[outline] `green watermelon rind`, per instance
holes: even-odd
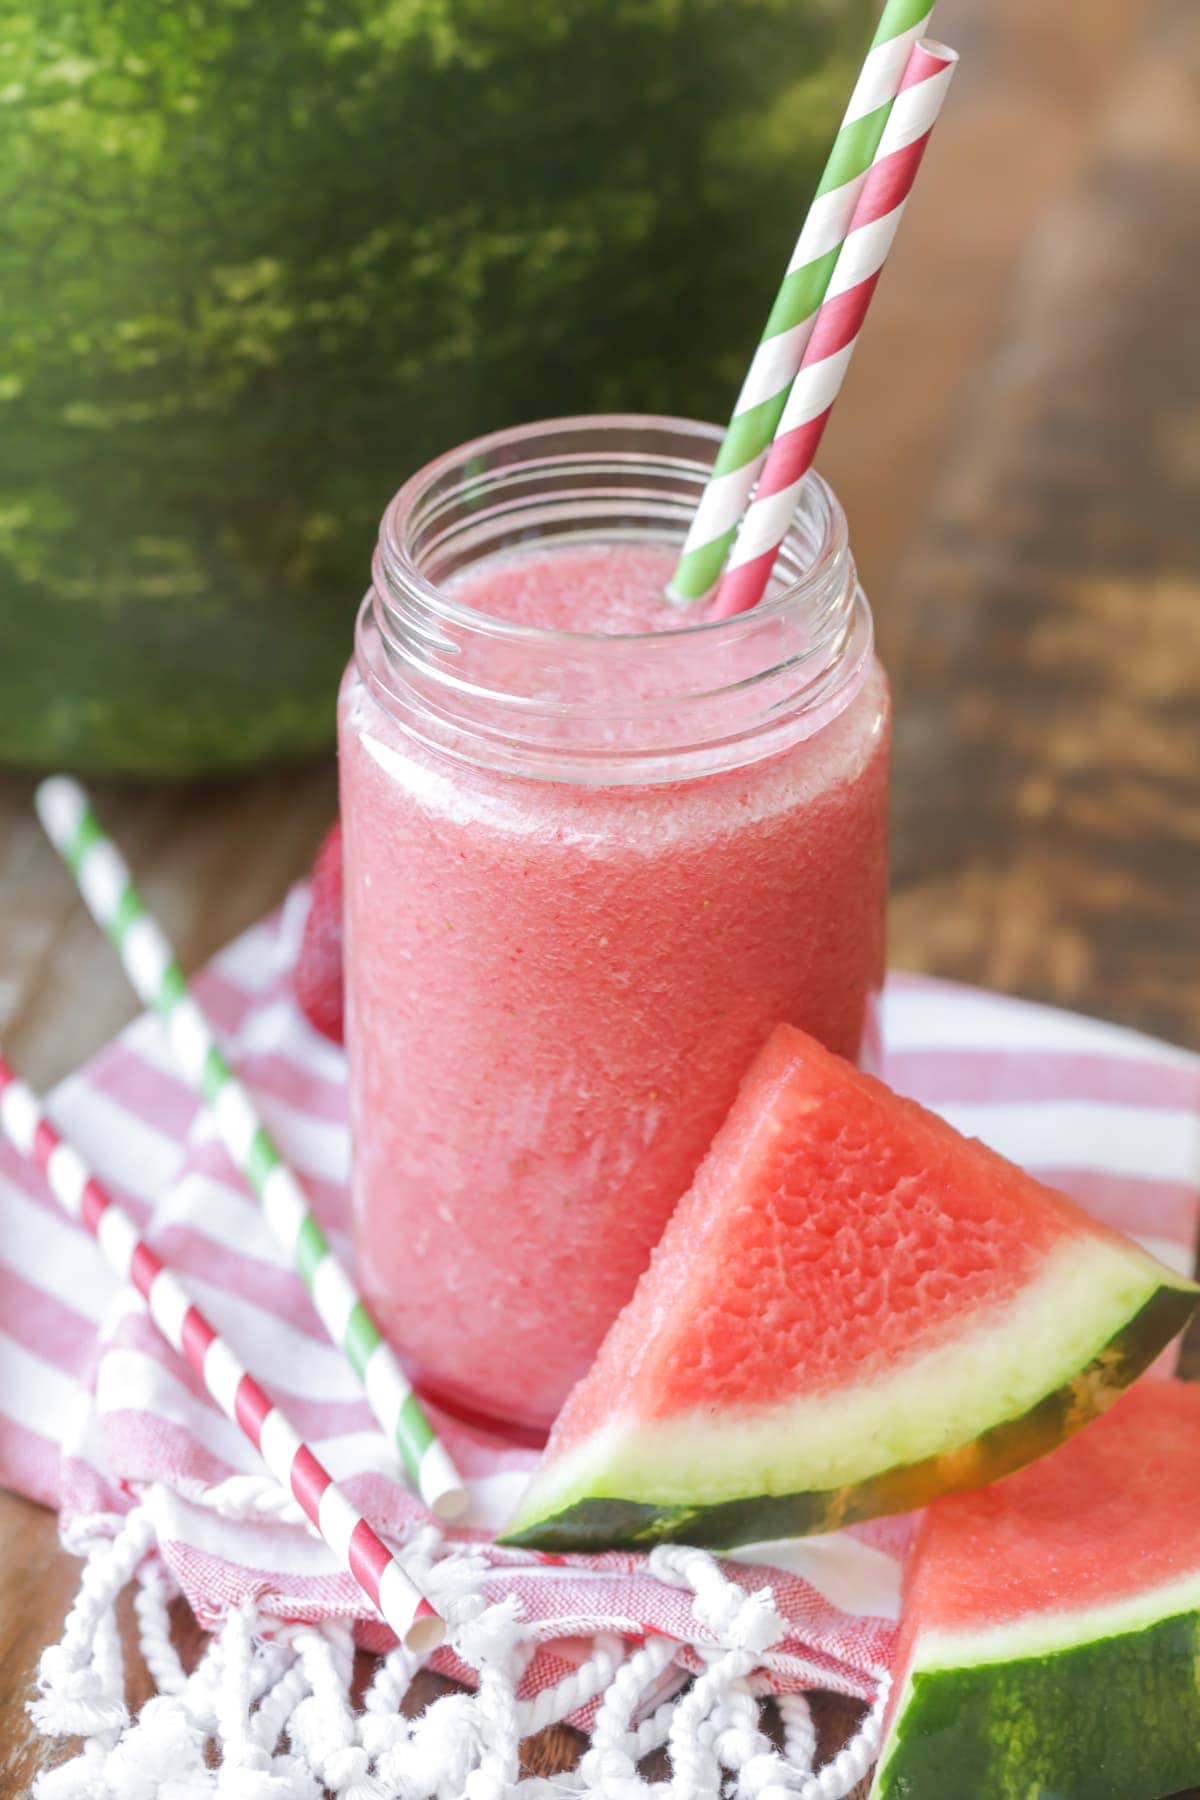
[[[923,1800],[933,1795],[969,1794],[973,1800],[1028,1800],[1031,1795],[1064,1795],[1076,1800],[1146,1800],[1200,1784],[1200,1686],[1194,1676],[1200,1661],[1200,1569],[1159,1596],[1152,1592],[1119,1609],[1099,1608],[1020,1622],[1026,1654],[1012,1654],[1004,1625],[993,1634],[975,1633],[957,1661],[952,1638],[940,1646],[942,1662],[914,1669],[906,1680],[872,1792],[872,1800]],[[1048,1639],[1044,1649],[1035,1648],[1039,1630]]]
[[[916,1509],[938,1495],[984,1485],[1049,1452],[1111,1403],[1151,1363],[1192,1316],[1198,1291],[1182,1278],[1176,1283],[1160,1282],[1127,1321],[1081,1369],[1021,1413],[994,1424],[960,1446],[881,1471],[878,1475],[833,1489],[775,1494],[757,1492],[707,1505],[630,1499],[617,1495],[583,1494],[538,1510],[541,1495],[535,1482],[513,1523],[498,1540],[505,1545],[563,1552],[645,1547],[665,1540],[727,1549],[745,1543],[826,1532],[866,1518]]]
[[[356,0],[330,8],[277,0],[210,0],[200,8],[111,0],[99,5],[5,6],[0,34],[0,297],[0,765],[146,778],[223,774],[330,752],[336,695],[382,509],[406,476],[451,445],[520,419],[623,408],[724,418],[872,26],[868,0],[710,0],[583,0],[542,6],[491,0]]]

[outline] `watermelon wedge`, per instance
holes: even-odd
[[[939,1493],[991,1481],[1052,1448],[1095,1415],[1156,1356],[1192,1313],[1198,1290],[1066,1199],[791,1028],[779,1026],[763,1049],[631,1299],[564,1408],[505,1542],[560,1550],[636,1546],[663,1539],[721,1545],[828,1530],[855,1519],[919,1507]]]
[[[894,1688],[872,1800],[919,1800],[942,1795],[977,1800],[1152,1800],[1200,1782],[1200,1389],[1152,1379],[1138,1384],[1099,1423],[1048,1458],[990,1488],[938,1501],[927,1513],[909,1568]]]

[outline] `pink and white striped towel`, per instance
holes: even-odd
[[[306,1528],[277,1509],[229,1504],[259,1474],[253,1452],[156,1336],[132,1290],[117,1288],[89,1239],[63,1219],[36,1172],[5,1148],[0,1155],[0,1481],[59,1509],[67,1542],[77,1544],[142,1505],[169,1575],[207,1625],[250,1600],[261,1619],[352,1620],[362,1597]],[[1134,1235],[1177,1270],[1192,1267],[1200,1182],[1200,1059],[1124,1029],[936,981],[893,976],[884,1009],[885,1072],[892,1083],[1073,1195],[1100,1218]],[[55,1092],[51,1109],[172,1263],[375,1526],[400,1542],[429,1520],[403,1483],[345,1362],[324,1338],[299,1277],[284,1266],[251,1198],[173,1068],[158,1020],[144,1016]],[[289,974],[307,899],[297,890],[281,913],[234,942],[198,980],[197,991],[280,1143],[302,1175],[331,1238],[346,1249],[348,1148],[342,1055],[311,1031],[291,1001]],[[678,1642],[680,1668],[702,1666],[705,1646],[687,1593],[634,1556],[540,1557],[496,1549],[487,1535],[509,1512],[534,1457],[441,1418],[440,1425],[473,1490],[466,1539],[482,1556],[487,1599],[514,1597],[534,1653],[522,1680],[525,1695],[558,1682],[580,1657],[568,1640],[658,1635]],[[778,1692],[817,1686],[868,1698],[889,1655],[908,1520],[886,1520],[821,1539],[761,1545],[723,1566],[745,1589],[767,1589],[787,1631],[761,1659]],[[388,1640],[382,1626],[360,1620],[360,1641],[376,1648]],[[470,1673],[449,1649],[438,1653],[446,1672]]]

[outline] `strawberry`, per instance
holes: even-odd
[[[311,878],[311,900],[299,956],[294,973],[294,988],[298,1004],[314,1027],[332,1041],[341,1044],[344,1039],[342,834],[340,822],[334,824],[318,851]]]

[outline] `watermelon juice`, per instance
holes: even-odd
[[[460,1409],[536,1433],[548,1425],[633,1287],[754,1056],[775,1024],[787,1019],[854,1059],[870,1044],[883,962],[889,701],[835,499],[814,478],[765,605],[715,625],[663,597],[680,540],[716,442],[709,428],[676,421],[592,418],[503,432],[445,457],[402,489],[386,516],[339,713],[347,923],[347,1009],[357,1260],[366,1295],[427,1393]]]

